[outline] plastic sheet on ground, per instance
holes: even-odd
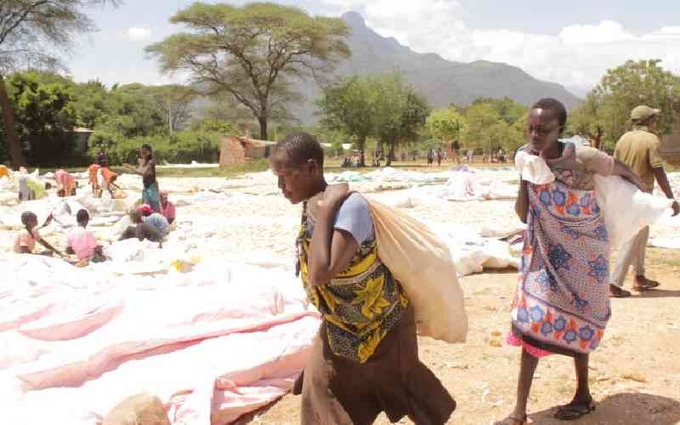
[[[177,208],[177,220],[161,250],[158,243],[115,240],[130,223],[125,213],[139,197],[142,183],[138,176],[124,175],[120,177],[127,196],[124,200],[94,199],[84,191],[76,197],[61,199],[54,198],[0,207],[0,342],[5,349],[0,354],[0,406],[4,425],[47,423],[83,425],[94,424],[123,398],[145,391],[158,396],[166,404],[172,425],[227,423],[284,395],[301,369],[319,322],[294,274],[294,241],[299,225],[299,206],[292,206],[281,196],[271,172],[247,174],[241,178],[159,178],[160,189],[169,190]],[[517,252],[496,238],[512,231],[497,224],[497,207],[512,215],[510,203],[473,202],[464,204],[447,203],[449,188],[445,183],[455,172],[411,174],[385,170],[356,185],[378,191],[374,197],[387,204],[403,208],[430,226],[449,246],[459,274],[464,275],[490,268],[517,267]],[[77,269],[62,260],[35,256],[8,254],[24,209],[36,210],[40,222],[56,210],[60,219],[40,232],[61,247],[80,205],[92,213],[90,226],[112,261]],[[455,173],[473,174],[483,193],[495,182],[511,184],[518,173],[506,170],[474,170],[462,168]],[[484,216],[484,225],[456,226],[456,215],[446,216],[447,211],[464,211],[471,216]],[[664,229],[677,229],[663,236],[680,235],[680,220],[663,218]],[[427,216],[433,214],[441,218],[439,223],[427,222]],[[378,190],[403,186],[409,190]],[[486,238],[476,233],[481,228]]]
[[[451,171],[447,184],[445,198],[451,201],[497,200],[506,199],[514,199],[517,195],[517,186],[508,183],[502,180],[478,174],[474,169],[465,168],[458,171]]]
[[[485,269],[519,268],[519,259],[511,250],[509,244],[494,238],[485,238],[479,235],[476,230],[470,227],[453,224],[441,224],[429,223],[430,226],[441,239],[448,244],[456,266],[457,273],[462,276],[481,272]]]
[[[178,164],[164,163],[161,165],[157,165],[157,167],[162,168],[216,168],[220,165],[216,163],[199,163],[192,160],[190,164]]]
[[[673,249],[680,249],[680,237],[670,238],[659,237],[650,240],[649,245],[650,246],[658,248]]]
[[[220,424],[232,421],[242,414],[262,406],[285,394],[302,368],[318,326],[317,314],[308,308],[304,293],[291,270],[261,268],[230,263],[223,258],[203,258],[190,273],[168,273],[158,276],[114,276],[106,271],[105,263],[78,270],[60,260],[29,255],[5,255],[0,260],[0,267],[10,275],[0,283],[0,340],[6,348],[0,356],[0,393],[4,425],[46,423],[73,424],[96,424],[113,406],[128,396],[144,390],[159,396],[168,407],[171,424]],[[120,257],[114,264],[147,260]]]

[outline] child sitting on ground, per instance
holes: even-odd
[[[102,262],[106,259],[103,254],[102,246],[97,245],[95,237],[93,233],[86,229],[90,219],[88,211],[84,209],[80,209],[77,213],[76,217],[78,226],[71,231],[67,237],[67,246],[66,253],[70,255],[76,255],[79,261],[76,266],[84,266],[88,265],[90,261],[97,263]]]
[[[134,226],[130,226],[124,231],[119,240],[129,239],[137,237],[140,241],[146,239],[155,242],[161,242],[167,234],[169,230],[169,224],[165,217],[158,213],[155,213],[149,205],[143,204],[130,213],[130,218]]]
[[[27,211],[21,214],[21,221],[25,229],[16,237],[14,245],[14,252],[20,254],[33,254],[36,246],[36,241],[49,250],[40,253],[40,255],[46,255],[51,256],[53,251],[54,252],[63,257],[63,254],[52,246],[41,237],[37,229],[38,223],[37,217],[33,212]],[[47,225],[50,220],[48,219],[45,225]]]
[[[160,191],[161,213],[167,220],[171,226],[175,220],[176,212],[175,205],[169,201],[168,197],[169,195],[168,191]]]

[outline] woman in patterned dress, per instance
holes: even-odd
[[[527,224],[527,228],[521,263],[520,277],[512,311],[512,330],[508,337],[509,344],[522,347],[517,399],[514,413],[496,425],[524,425],[527,421],[526,407],[534,372],[539,358],[552,354],[558,354],[574,357],[577,382],[576,394],[570,403],[559,408],[555,416],[562,420],[573,420],[581,417],[596,409],[588,385],[588,371],[589,353],[598,347],[611,313],[608,294],[608,264],[610,251],[609,238],[594,190],[593,175],[619,175],[639,187],[644,186],[639,178],[624,164],[596,149],[565,144],[558,140],[565,128],[567,116],[564,106],[555,99],[542,99],[532,106],[527,125],[529,144],[521,149],[544,159],[555,176],[554,182],[540,186],[521,180],[515,209],[520,219]]]

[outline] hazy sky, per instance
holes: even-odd
[[[450,60],[468,62],[481,59],[508,63],[522,68],[537,78],[557,82],[569,87],[584,90],[596,84],[607,69],[619,65],[627,59],[660,58],[666,68],[680,73],[680,0],[572,0],[559,3],[534,0],[501,1],[497,0],[329,0],[276,0],[281,3],[297,5],[313,14],[337,16],[352,9],[363,15],[368,25],[382,35],[395,37],[400,42],[419,52],[435,52]],[[168,23],[169,18],[177,11],[191,4],[191,0],[127,0],[125,5],[116,9],[95,9],[90,13],[101,31],[83,37],[67,63],[76,80],[98,79],[108,84],[137,82],[156,84],[168,82],[171,78],[160,74],[154,61],[144,56],[143,48],[182,28]],[[232,1],[240,5],[246,1]]]

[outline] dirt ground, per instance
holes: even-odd
[[[680,277],[680,252],[669,250],[649,249],[648,276],[662,282],[660,289],[612,301],[613,314],[602,345],[591,357],[591,389],[597,404],[597,411],[575,423],[581,424],[662,425],[680,424]],[[504,340],[509,327],[510,298],[516,283],[516,273],[475,274],[462,279],[470,325],[468,342],[461,345],[451,345],[426,338],[420,339],[420,357],[442,381],[459,405],[450,420],[450,424],[489,424],[506,416],[513,409],[520,349],[504,345]],[[529,402],[530,421],[536,424],[561,424],[552,417],[555,406],[569,402],[575,388],[573,362],[567,357],[551,356],[539,362]],[[254,424],[299,424],[299,398],[289,395],[267,409],[241,422]],[[390,423],[382,415],[376,424]],[[399,423],[412,423],[406,419]]]

